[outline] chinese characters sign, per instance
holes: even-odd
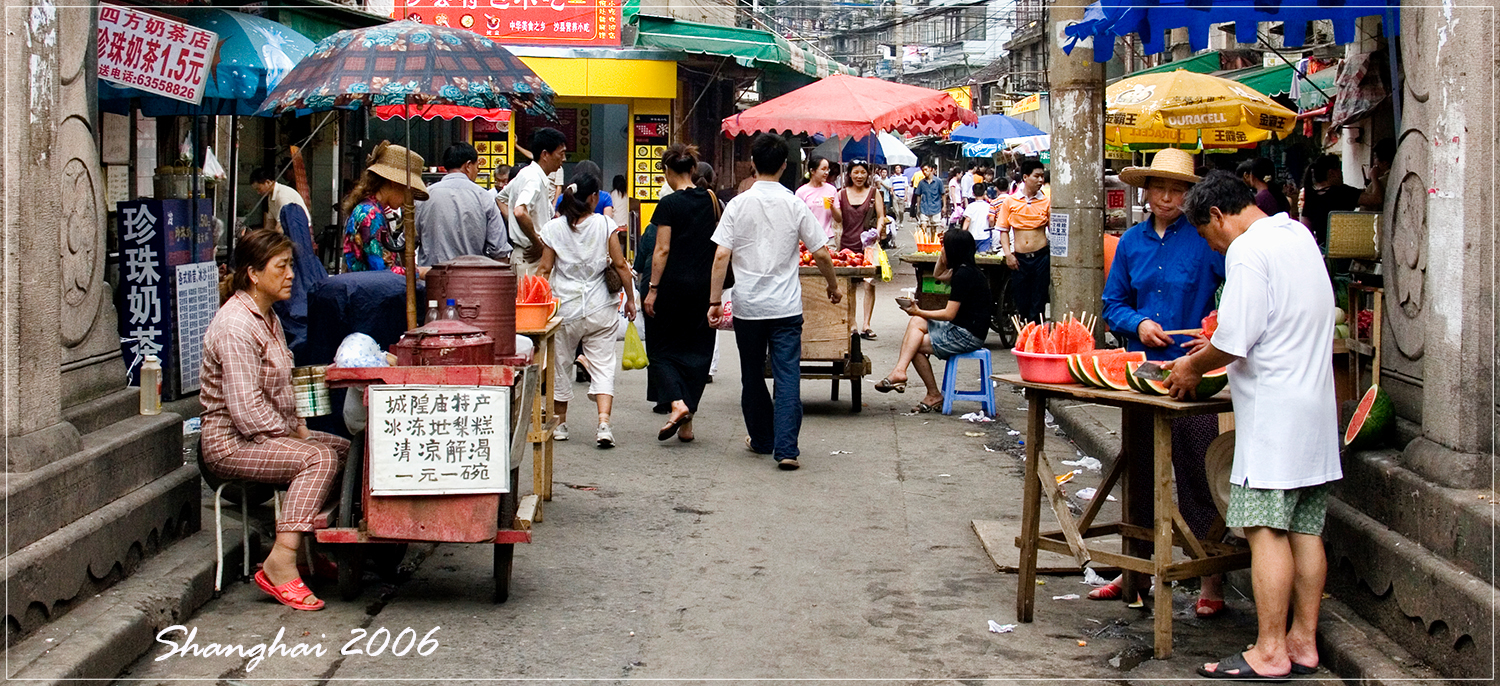
[[[163,390],[164,400],[175,400],[196,387],[196,381],[188,383],[189,377],[196,376],[202,358],[191,362],[191,370],[180,366],[190,363],[180,355],[179,336],[193,336],[177,329],[183,322],[184,299],[193,297],[181,279],[185,276],[176,268],[198,262],[209,263],[203,278],[213,282],[194,286],[212,292],[212,297],[198,303],[196,307],[206,307],[209,320],[217,306],[217,279],[213,264],[212,232],[197,230],[193,222],[204,218],[192,211],[193,201],[184,199],[142,199],[117,203],[117,228],[120,251],[120,284],[116,292],[119,330],[122,353],[127,366],[132,364],[130,385],[138,384],[139,359],[148,354],[157,355],[168,372],[164,377]],[[202,329],[192,341],[201,350]],[[209,260],[195,260],[195,254],[208,254]]]
[[[367,401],[369,410],[368,441],[371,495],[439,495],[504,493],[509,491],[510,387],[379,385],[369,387]]]
[[[195,104],[201,104],[218,39],[215,33],[133,8],[100,4],[97,34],[98,78],[143,91]]]
[[[618,0],[404,0],[397,0],[392,16],[397,19],[410,18],[429,24],[468,29],[505,44],[542,45],[621,46],[621,10]]]

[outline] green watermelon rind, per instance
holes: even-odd
[[[1395,409],[1391,398],[1377,385],[1373,385],[1362,398],[1343,434],[1343,445],[1350,450],[1361,450],[1375,447],[1382,443],[1394,424]],[[1368,400],[1369,407],[1365,408]]]
[[[1091,386],[1083,373],[1078,354],[1068,355],[1067,363],[1068,369],[1075,382],[1085,386]]]
[[[1195,398],[1201,400],[1212,397],[1228,386],[1228,378],[1227,369],[1220,369],[1204,374],[1195,390]],[[1164,381],[1158,382],[1153,380],[1140,378],[1135,375],[1135,371],[1142,363],[1131,362],[1127,364],[1128,373],[1127,380],[1135,390],[1147,395],[1160,396],[1169,396],[1170,392]]]
[[[1091,358],[1094,374],[1099,381],[1103,384],[1102,388],[1121,391],[1132,390],[1132,388],[1129,384],[1129,375],[1127,372],[1125,382],[1121,384],[1117,385],[1111,381],[1104,370],[1098,362],[1106,356],[1098,356]],[[1144,355],[1144,353],[1123,353],[1120,355],[1114,355],[1108,356],[1108,360],[1124,355]],[[1127,362],[1134,360],[1127,360]]]

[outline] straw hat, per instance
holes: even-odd
[[[413,198],[417,200],[428,200],[428,192],[421,176],[424,166],[424,159],[418,154],[402,146],[382,142],[371,154],[367,160],[367,171],[404,186],[408,183],[408,169]]]
[[[1205,470],[1211,496],[1221,516],[1227,516],[1230,487],[1230,479],[1235,448],[1235,431],[1231,430],[1220,435],[1210,443],[1205,456]],[[1235,531],[1236,535],[1243,537],[1241,532]]]
[[[1202,179],[1194,174],[1194,166],[1191,154],[1183,150],[1172,148],[1166,148],[1157,152],[1149,167],[1128,167],[1120,172],[1119,179],[1126,184],[1137,187],[1144,187],[1149,176],[1184,181],[1193,185]]]

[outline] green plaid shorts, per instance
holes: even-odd
[[[1279,530],[1316,536],[1321,535],[1326,516],[1328,495],[1332,484],[1324,483],[1319,485],[1293,489],[1257,489],[1231,484],[1229,502],[1225,519],[1227,527],[1267,527]]]

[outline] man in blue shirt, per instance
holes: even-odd
[[[919,228],[931,231],[936,231],[944,225],[941,218],[944,187],[943,182],[937,178],[934,166],[930,160],[922,165],[922,179],[916,186],[914,190],[917,201],[919,215]]]

